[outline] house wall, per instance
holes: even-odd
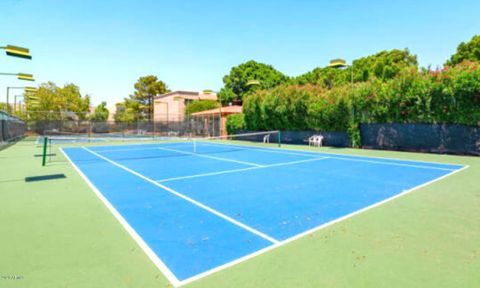
[[[185,107],[189,101],[212,100],[217,100],[217,94],[203,94],[198,92],[180,91],[176,91],[161,95],[157,96],[154,101],[154,121],[167,121],[172,122],[179,121],[183,121],[185,116]]]

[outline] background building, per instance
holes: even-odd
[[[160,95],[159,95],[154,98],[154,121],[167,121],[172,122],[179,121],[183,121],[185,116],[185,108],[187,104],[193,101],[210,100],[217,100],[217,94],[213,92],[206,93],[202,92],[184,91],[175,91]]]
[[[226,124],[226,120],[228,115],[237,114],[242,113],[242,106],[234,105],[232,106],[227,106],[199,112],[192,114],[192,117],[199,118],[203,118],[203,124],[205,127],[209,127],[210,123],[213,119],[218,119],[220,116],[220,136],[227,136]],[[206,131],[210,131],[206,128],[205,129]]]

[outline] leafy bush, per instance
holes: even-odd
[[[289,86],[283,85],[267,91],[263,90],[247,96],[244,101],[244,115],[246,130],[304,130],[327,131],[342,131],[349,132],[354,142],[359,140],[358,123],[437,123],[475,125],[480,125],[480,64],[476,62],[463,62],[453,67],[437,71],[419,70],[414,67],[407,67],[400,71],[394,78],[387,80],[374,78],[366,82],[344,85],[330,89],[324,88],[320,85]]]
[[[342,97],[338,97],[337,89],[328,91],[318,86],[307,85],[305,86],[280,86],[272,90],[266,91],[262,91],[246,97],[244,104],[245,123],[248,130],[299,130],[346,131],[349,121],[350,109],[348,101]]]
[[[199,101],[194,101],[187,104],[185,111],[186,114],[189,115],[194,113],[212,109],[220,107],[220,105],[217,101],[213,100],[203,100]]]
[[[96,107],[94,113],[90,116],[90,120],[95,121],[105,121],[107,120],[109,115],[109,111],[106,107],[106,103],[105,101]]]
[[[226,125],[226,129],[228,134],[234,134],[238,131],[245,130],[245,122],[244,115],[245,114],[242,113],[238,114],[234,114],[227,116]]]

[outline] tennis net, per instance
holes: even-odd
[[[167,137],[143,138],[139,137],[128,139],[123,138],[117,139],[113,137],[104,138],[96,137],[86,137],[83,135],[77,135],[61,133],[51,133],[41,139],[43,147],[44,162],[53,162],[55,159],[50,156],[55,154],[55,150],[54,146],[86,146],[99,153],[104,153],[117,160],[126,160],[141,159],[191,156],[195,154],[215,154],[239,151],[251,149],[261,143],[265,145],[280,145],[280,131],[264,131],[260,132],[239,134],[225,136],[207,137]]]

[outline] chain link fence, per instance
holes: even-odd
[[[367,148],[391,150],[415,151],[422,152],[459,154],[480,155],[480,127],[476,126],[471,126],[447,124],[404,124],[395,123],[391,124],[361,124],[360,128],[362,145],[363,148]]]
[[[20,119],[0,110],[0,143],[6,143],[14,141],[19,139],[24,136],[25,132],[25,122]]]
[[[93,137],[159,137],[163,136],[174,137],[205,137],[220,136],[221,122],[220,117],[181,117],[183,118],[175,121],[168,120],[154,121],[142,120],[125,122],[109,121],[75,120],[70,119],[58,120],[28,120],[26,128],[29,135],[75,135]]]

